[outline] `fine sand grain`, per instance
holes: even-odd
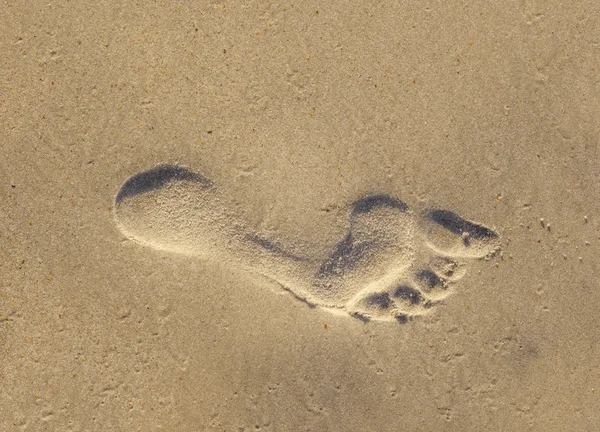
[[[298,3],[186,1],[16,2],[0,7],[0,431],[346,432],[439,431],[596,432],[600,430],[600,266],[600,3],[595,1],[306,1]]]

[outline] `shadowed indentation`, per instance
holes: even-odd
[[[371,322],[371,320],[368,316],[364,315],[359,312],[354,312],[350,313],[350,316],[357,319],[363,323],[366,324],[370,322]]]
[[[430,289],[435,288],[445,288],[444,280],[438,276],[434,271],[426,269],[428,270],[423,270],[419,272],[416,276],[420,282],[422,282],[426,287]]]
[[[461,235],[464,233],[468,234],[470,238],[477,239],[493,239],[498,237],[497,233],[483,226],[466,220],[451,211],[443,210],[431,210],[427,212],[426,217],[430,220],[437,223],[448,230],[456,234]]]
[[[404,314],[398,314],[395,318],[398,324],[404,324],[408,323],[409,319],[410,319],[408,315]]]
[[[414,215],[404,202],[385,194],[364,196],[346,207],[348,219],[344,225],[345,233],[324,258],[318,251],[303,256],[298,251],[299,244],[284,245],[277,240],[263,238],[235,213],[235,208],[227,207],[227,200],[221,198],[210,180],[202,175],[176,165],[162,164],[127,179],[116,195],[115,219],[119,228],[130,238],[157,249],[216,259],[230,255],[241,267],[279,284],[296,299],[311,307],[321,307],[338,312],[343,311],[363,321],[395,321],[404,324],[426,314],[450,294],[453,283],[465,275],[467,265],[454,260],[459,257],[466,258],[489,257],[499,249],[498,234],[486,227],[466,220],[450,211],[435,209]],[[466,250],[457,242],[462,238],[465,247],[471,241],[472,249]],[[156,190],[157,194],[147,194],[138,201],[136,197]],[[177,212],[177,218],[170,219],[171,211]],[[208,199],[216,200],[212,206]]]
[[[249,235],[245,237],[248,239],[248,240],[261,246],[265,249],[285,257],[299,262],[304,261],[308,261],[308,259],[301,257],[299,257],[287,251],[281,247],[274,243],[257,235]]]
[[[345,238],[336,245],[333,251],[321,266],[317,273],[317,277],[324,277],[335,274],[340,275],[345,271],[353,268],[367,250],[372,246],[372,242],[364,242],[357,243],[354,240],[351,232]]]
[[[374,307],[382,309],[388,309],[391,305],[391,299],[387,293],[375,293],[377,294],[372,294],[367,297],[365,301],[368,306]]]
[[[369,212],[375,208],[384,206],[397,208],[401,211],[407,211],[408,207],[405,203],[399,200],[387,195],[373,195],[361,199],[354,202],[352,207],[352,215],[360,214]]]
[[[188,181],[200,184],[204,187],[210,187],[213,185],[212,181],[201,175],[176,165],[171,165],[163,164],[137,174],[129,178],[123,185],[117,195],[115,200],[117,205],[126,198],[130,197],[161,188],[173,181]]]
[[[445,278],[451,279],[456,277],[460,277],[461,265],[456,261],[447,257],[436,256],[431,259],[429,267],[439,275]]]
[[[423,307],[427,309],[430,309],[440,304],[442,302],[438,301],[429,300],[423,304]]]
[[[413,288],[406,285],[402,285],[397,287],[393,294],[395,298],[401,299],[409,301],[413,305],[419,304],[423,301],[423,297],[418,291]]]
[[[288,287],[275,279],[270,277],[266,275],[262,275],[272,281],[278,284],[282,289],[288,293],[294,298],[299,301],[305,304],[310,308],[312,309],[317,307],[317,304],[313,302],[308,300],[308,299],[297,294],[293,289]]]

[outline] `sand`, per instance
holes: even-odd
[[[13,2],[0,7],[0,150],[0,255],[0,431],[600,431],[599,230],[600,162],[599,5],[589,0],[575,4],[552,2],[304,2],[300,4],[252,2],[39,3]]]

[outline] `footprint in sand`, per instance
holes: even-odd
[[[115,199],[115,219],[119,228],[127,237],[149,247],[216,260],[229,262],[275,281],[298,298],[309,304],[368,320],[407,322],[412,317],[425,314],[450,294],[454,283],[465,275],[466,267],[460,259],[480,259],[490,257],[499,250],[499,236],[490,229],[462,218],[450,211],[435,209],[419,214],[412,213],[404,202],[387,195],[368,196],[352,203],[348,209],[348,231],[326,256],[302,256],[253,232],[231,212],[233,207],[208,178],[176,165],[159,165],[151,169],[134,175],[123,184]]]

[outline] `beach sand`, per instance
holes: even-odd
[[[0,6],[0,150],[0,431],[595,431],[600,430],[599,229],[600,149],[600,5],[590,0],[577,3],[525,1],[491,2],[185,2],[14,2]]]

